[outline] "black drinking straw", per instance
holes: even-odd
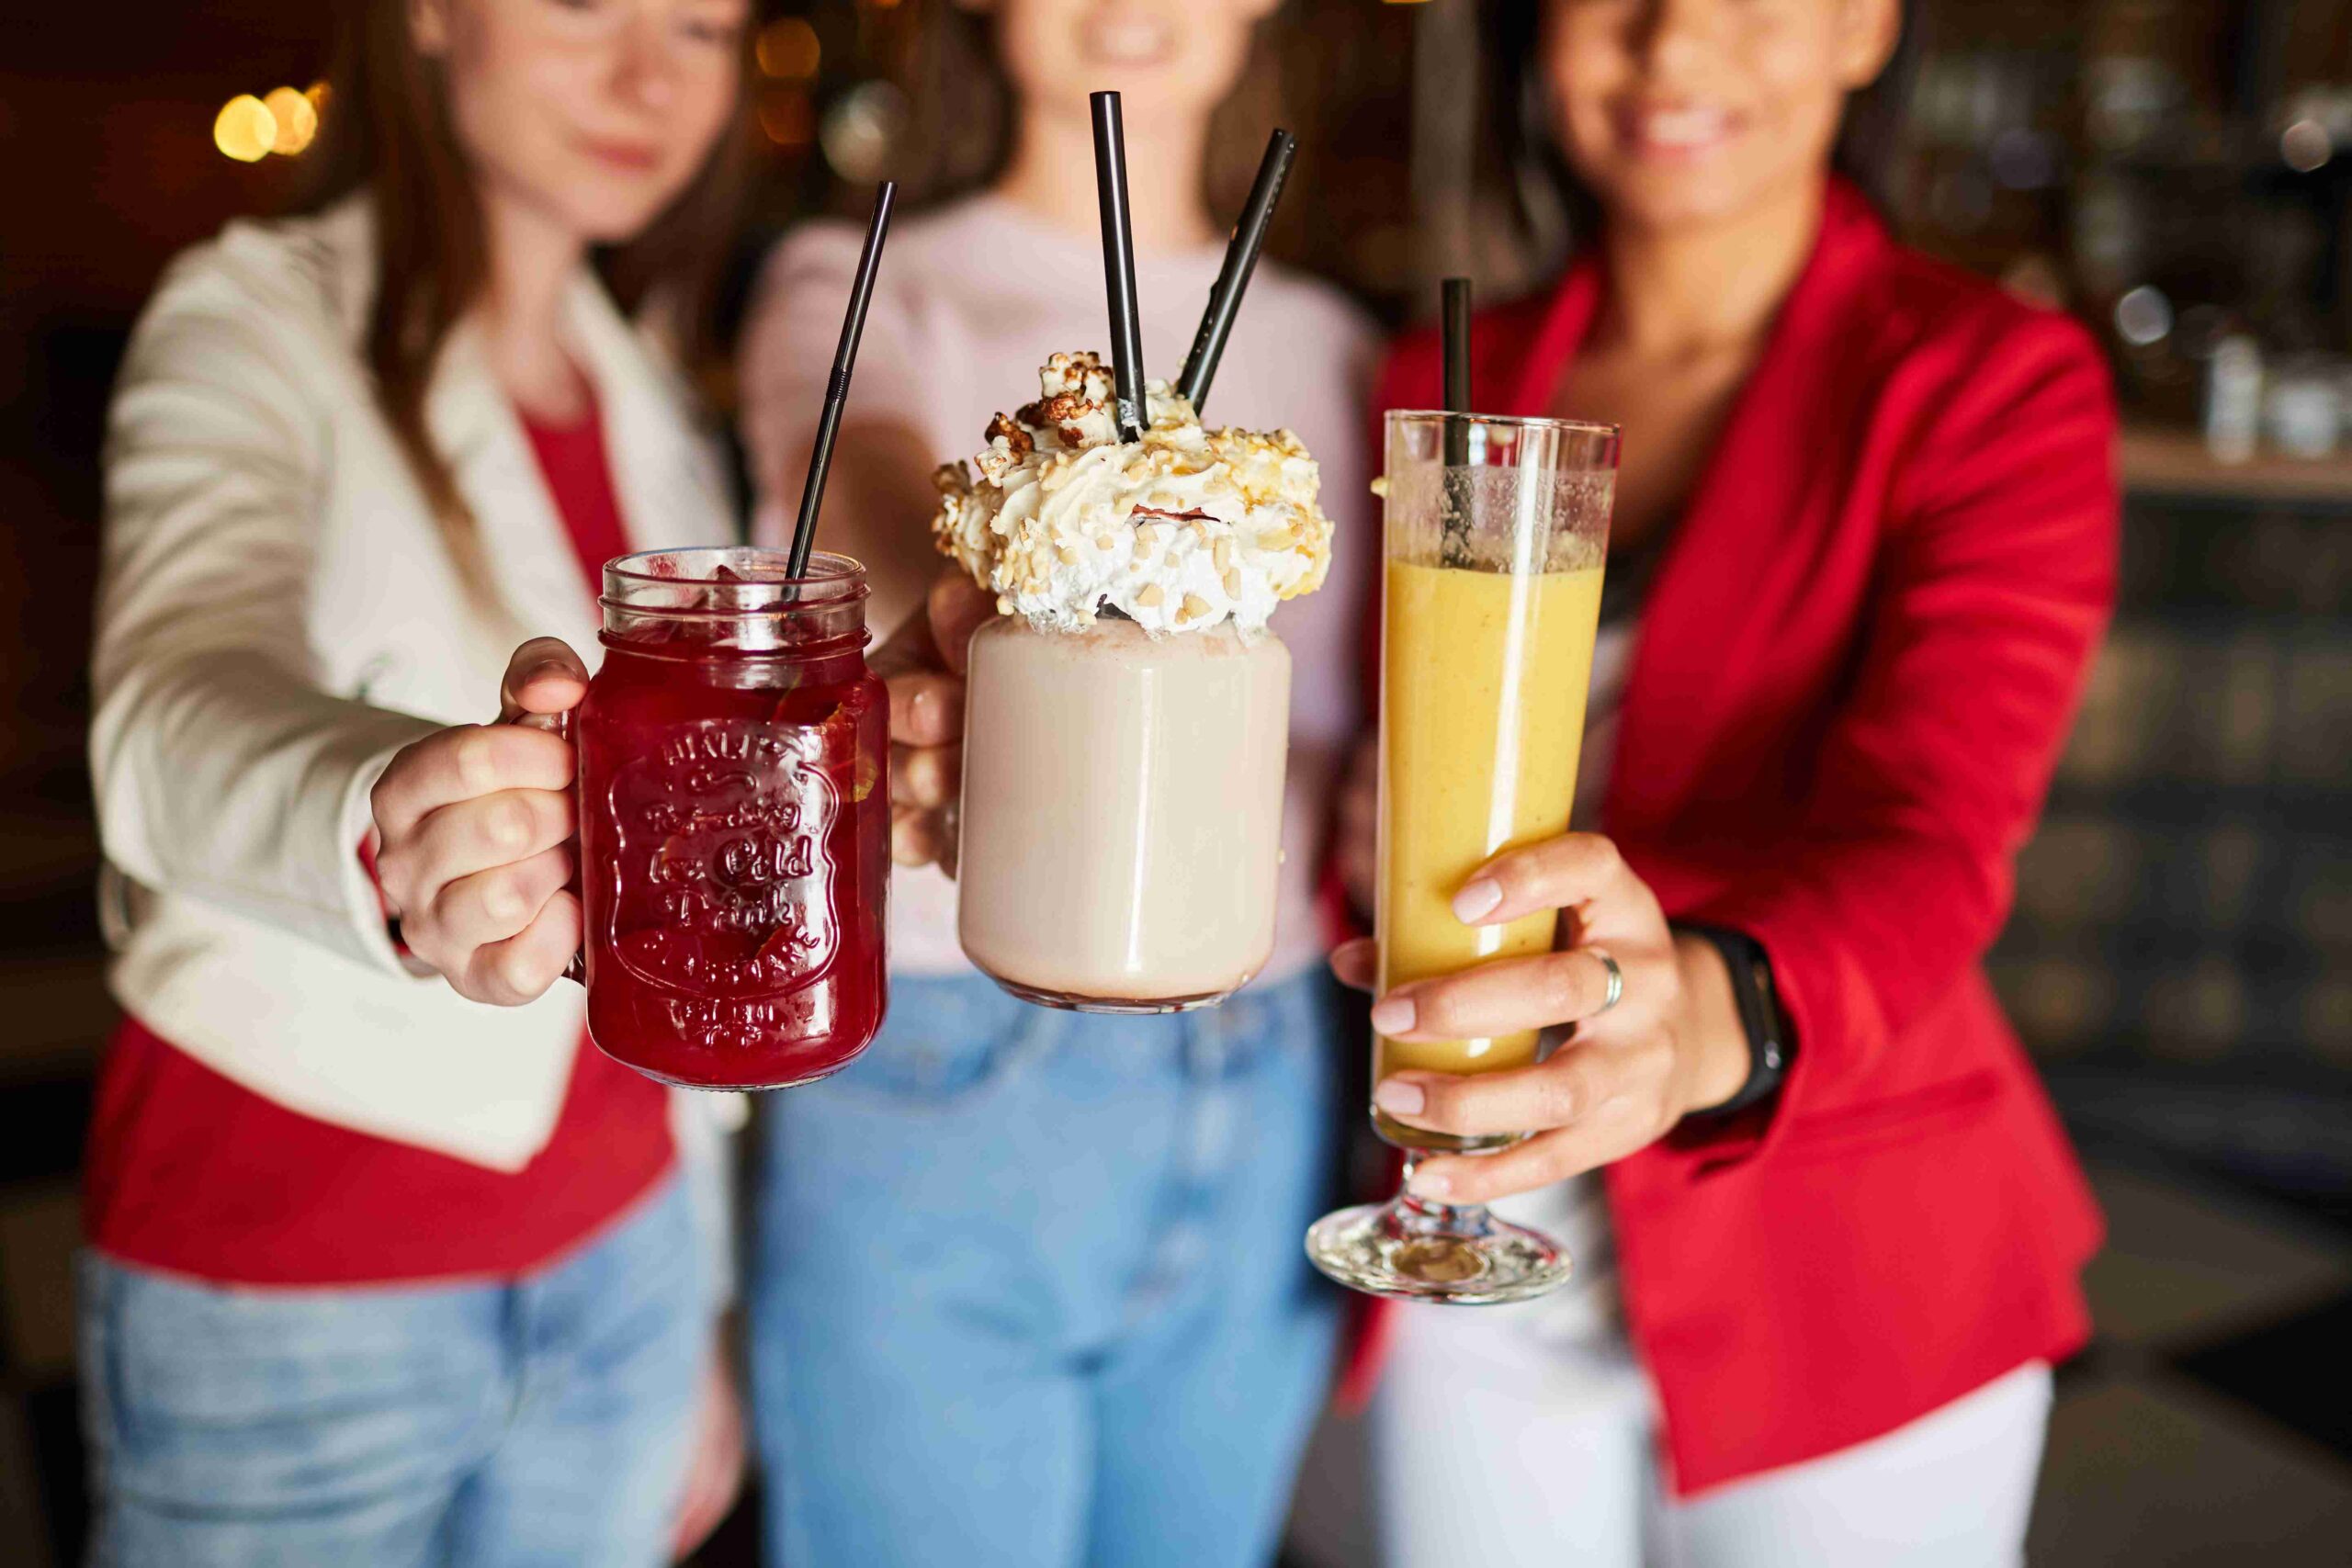
[[[1241,217],[1232,235],[1206,310],[1179,379],[1178,389],[1193,405],[1196,415],[1204,403],[1264,240],[1273,209],[1277,203],[1296,151],[1296,139],[1279,128],[1272,135]]]
[[[1450,414],[1467,414],[1471,408],[1471,333],[1472,287],[1468,277],[1447,277],[1442,284],[1443,410]],[[1456,419],[1444,423],[1444,463],[1450,467],[1465,466],[1468,461],[1468,422]]]
[[[803,490],[787,565],[787,576],[796,580],[805,577],[831,457],[887,231],[896,183],[886,179],[878,188],[831,374]]]
[[[1098,91],[1090,96],[1109,314],[1114,353],[1115,422],[1121,442],[1140,441],[1148,420],[1135,272],[1120,96],[1116,91]]]

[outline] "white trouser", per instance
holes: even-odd
[[[1526,1308],[1407,1307],[1374,1415],[1374,1484],[1389,1568],[2012,1568],[2020,1562],[2051,1400],[2049,1367],[2032,1362],[1893,1432],[1852,1448],[1677,1501],[1666,1496],[1655,1453],[1656,1412],[1648,1383],[1622,1337],[1546,1337]]]

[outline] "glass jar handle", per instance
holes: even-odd
[[[575,793],[577,788],[577,763],[571,709],[553,714],[522,714],[510,722],[521,727],[536,728],[553,735],[575,747]],[[586,976],[584,955],[584,900],[575,880],[571,889],[582,905],[583,922],[582,947],[572,955],[562,976],[585,987]]]

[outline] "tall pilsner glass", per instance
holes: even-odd
[[[1449,902],[1475,870],[1503,850],[1556,836],[1568,827],[1595,637],[1618,448],[1617,427],[1557,421],[1392,411],[1386,417],[1385,530],[1376,929],[1379,989],[1552,948],[1558,922],[1551,911],[1497,925],[1465,926]],[[1306,1246],[1316,1265],[1337,1281],[1371,1293],[1462,1303],[1498,1303],[1537,1295],[1566,1280],[1571,1263],[1549,1237],[1495,1218],[1482,1206],[1436,1203],[1402,1193],[1389,1203],[1335,1212],[1311,1227]],[[1419,1043],[1374,1036],[1374,1079],[1402,1069],[1475,1074],[1523,1067],[1538,1060],[1536,1032]],[[1406,1177],[1429,1152],[1483,1153],[1517,1142],[1518,1134],[1465,1138],[1412,1128],[1374,1111],[1378,1135],[1405,1152]]]

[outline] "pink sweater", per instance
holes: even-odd
[[[1379,548],[1378,520],[1361,431],[1378,340],[1372,321],[1333,288],[1269,263],[1258,267],[1207,402],[1212,423],[1294,429],[1321,463],[1323,506],[1339,525],[1329,579],[1320,592],[1284,605],[1272,623],[1294,656],[1292,736],[1277,942],[1264,977],[1283,978],[1320,962],[1326,940],[1314,916],[1313,885],[1340,764],[1362,717],[1356,672],[1358,619]],[[851,393],[852,416],[896,407],[945,462],[981,450],[990,416],[1035,399],[1038,367],[1052,351],[1108,348],[1099,241],[1049,228],[1004,201],[983,195],[896,227],[878,277]],[[775,476],[806,461],[858,248],[858,230],[826,221],[797,230],[772,257],[744,341],[744,435],[763,492],[754,528],[765,540],[781,541],[790,519],[773,493]],[[1136,259],[1147,373],[1171,380],[1181,367],[1222,257],[1223,243]],[[931,868],[898,874],[892,888],[891,961],[901,974],[951,974],[968,968],[956,939],[954,884]]]

